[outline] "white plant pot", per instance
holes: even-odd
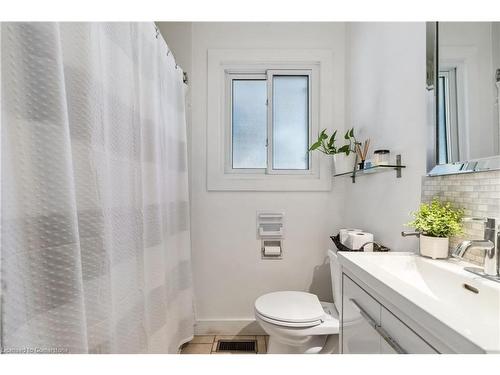
[[[449,238],[433,237],[422,235],[420,235],[420,255],[432,258],[433,259],[443,259],[448,258],[449,250]]]
[[[355,155],[356,154],[352,153],[348,156],[344,154],[337,154],[333,155],[333,160],[332,173],[333,175],[353,171],[355,160]]]

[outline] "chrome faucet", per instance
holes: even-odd
[[[493,218],[464,218],[463,221],[470,222],[480,222],[484,224],[484,240],[470,240],[464,241],[456,247],[451,256],[462,259],[467,250],[471,248],[478,248],[485,252],[484,265],[483,269],[475,267],[464,267],[466,271],[471,272],[480,276],[500,282],[500,259],[499,255],[500,251],[500,234],[498,220]]]
[[[463,258],[466,251],[470,248],[479,248],[484,250],[488,253],[494,251],[494,243],[489,240],[467,240],[460,243],[453,252],[451,255],[457,258]]]

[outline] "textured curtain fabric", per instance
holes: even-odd
[[[151,23],[2,23],[1,28],[1,254],[2,307],[1,344],[4,352],[83,353],[175,353],[181,343],[192,338],[194,323],[191,274],[186,134],[182,72],[176,65],[164,41]]]

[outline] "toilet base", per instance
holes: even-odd
[[[338,345],[339,335],[322,335],[320,336],[310,336],[305,339],[293,344],[281,342],[273,336],[269,336],[269,340],[267,350],[267,354],[325,354],[338,353]]]

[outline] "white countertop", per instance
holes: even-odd
[[[382,253],[338,252],[341,265],[346,268],[381,295],[403,311],[409,316],[418,321],[419,315],[431,315],[442,326],[444,325],[456,333],[465,338],[483,351],[490,353],[500,353],[500,284],[463,270],[463,267],[472,265],[454,259],[442,260],[433,260],[410,253],[398,252]],[[464,283],[480,291],[476,294],[464,288]],[[427,325],[432,325],[432,320],[426,319]],[[411,305],[417,308],[411,309]],[[434,327],[426,327],[430,330]]]

